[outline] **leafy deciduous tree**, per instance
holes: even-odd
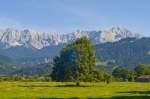
[[[96,61],[95,51],[95,47],[94,46],[88,38],[85,37],[77,39],[74,43],[68,45],[60,51],[60,56],[59,56],[54,59],[54,66],[52,74],[52,78],[56,81],[91,81]]]

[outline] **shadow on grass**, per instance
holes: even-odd
[[[91,97],[85,99],[150,99],[150,96],[118,96],[114,97],[105,98],[97,97]],[[39,98],[36,99],[40,99],[81,99],[77,97],[67,98],[46,98],[43,97]]]
[[[54,86],[46,85],[17,85],[20,87],[94,87],[91,85],[82,85],[78,86],[74,84],[66,84],[64,85],[58,85]]]
[[[58,85],[54,87],[94,87],[91,85],[81,85],[77,86],[76,84],[68,84],[64,85]]]
[[[55,86],[43,85],[17,85],[20,87],[55,87]]]
[[[91,97],[93,96],[85,98],[88,99],[150,99],[150,91],[130,91],[128,92],[118,92],[121,93],[131,93],[135,96],[116,96],[107,98],[97,97]],[[81,99],[77,97],[66,98],[62,98],[48,97],[49,98],[42,97],[37,98],[40,99]],[[136,96],[133,94],[141,94],[141,96]]]
[[[126,93],[139,94],[145,94],[150,95],[150,91],[130,91],[126,92],[118,92],[121,93]]]

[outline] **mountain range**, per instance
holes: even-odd
[[[36,49],[40,49],[51,46],[57,46],[61,44],[67,44],[74,41],[76,39],[85,36],[90,38],[93,42],[95,44],[110,42],[115,42],[125,38],[137,37],[136,38],[140,35],[131,32],[125,28],[115,27],[110,28],[112,29],[101,31],[102,30],[96,31],[84,31],[78,30],[74,32],[66,34],[48,33],[42,32],[44,33],[35,32],[27,29],[23,30],[10,29],[6,29],[0,30],[0,43],[4,45],[6,47],[4,48],[21,47],[32,48]]]
[[[78,30],[74,32],[66,34],[48,33],[41,33],[32,31],[27,29],[23,30],[11,29],[1,29],[0,32],[0,55],[2,55],[10,58],[19,64],[39,64],[44,62],[48,62],[52,60],[52,58],[58,55],[60,49],[64,47],[65,45],[70,43],[77,39],[78,38],[85,36],[91,39],[94,44],[101,44],[109,42],[116,42],[122,39],[129,38],[138,38],[140,37],[139,34],[130,32],[130,31],[125,28],[119,27],[113,27],[109,29],[102,31],[103,30],[95,31],[84,31]]]
[[[145,38],[137,33],[134,33],[125,28],[121,27],[113,27],[107,30],[89,31],[85,31],[77,30],[77,31],[65,34],[52,33],[48,33],[44,32],[43,33],[37,32],[27,29],[23,30],[11,29],[10,28],[6,29],[0,29],[0,57],[3,56],[10,60],[9,62],[13,64],[12,66],[4,66],[6,67],[10,67],[17,68],[16,70],[12,69],[13,70],[9,74],[13,72],[14,73],[19,73],[19,74],[23,73],[30,74],[37,73],[37,71],[45,71],[44,68],[45,66],[47,69],[48,64],[52,64],[52,61],[54,57],[58,55],[60,50],[65,46],[70,43],[74,41],[78,38],[85,36],[91,39],[91,40],[96,47],[96,51],[97,61],[105,63],[104,66],[129,66],[133,67],[138,64],[143,63],[149,64],[150,62],[150,48],[149,44],[150,42],[150,38]],[[0,66],[0,67],[4,67],[2,66],[4,65]]]

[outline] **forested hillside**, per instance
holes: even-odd
[[[108,43],[96,45],[96,48],[97,52],[96,50],[97,60],[100,61],[104,61],[108,64],[106,65],[119,66],[123,66],[134,67],[139,64],[150,64],[150,38],[143,38],[139,39],[131,38],[127,38],[129,39],[124,39],[114,43]]]

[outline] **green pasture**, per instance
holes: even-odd
[[[150,99],[150,83],[144,83],[126,82],[114,82],[109,84],[103,83],[81,83],[81,86],[79,87],[75,86],[75,83],[67,82],[62,83],[58,82],[0,82],[0,99],[42,99],[61,98],[65,98],[63,99],[70,98],[74,99],[79,98],[83,98],[96,99],[94,98],[101,99]]]

